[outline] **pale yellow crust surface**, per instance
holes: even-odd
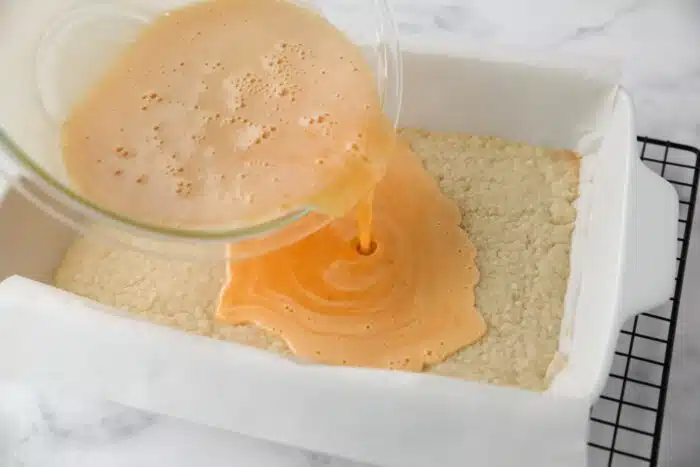
[[[510,143],[494,138],[403,129],[402,134],[423,160],[427,169],[438,179],[442,190],[460,206],[464,225],[477,249],[477,263],[482,277],[476,289],[476,304],[488,324],[487,337],[428,371],[435,373],[473,380],[542,391],[547,385],[545,374],[557,348],[569,270],[571,238],[576,213],[573,204],[578,195],[580,158],[570,151],[542,149],[522,144]],[[251,326],[221,326],[212,321],[225,273],[224,264],[186,263],[151,257],[141,253],[118,249],[84,238],[76,241],[68,251],[54,278],[56,286],[108,305],[128,310],[157,323],[173,326],[190,332],[243,343],[289,356],[290,352],[282,341]]]

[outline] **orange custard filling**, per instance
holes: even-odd
[[[306,208],[332,216],[344,215],[374,186],[384,173],[387,155],[394,146],[393,128],[380,105],[374,75],[360,49],[317,13],[283,0],[215,0],[193,3],[155,19],[141,33],[103,77],[72,110],[62,129],[63,158],[71,179],[82,194],[103,207],[136,220],[165,227],[219,231],[253,226]]]
[[[372,213],[372,240],[376,249],[370,254],[359,253],[356,220],[368,220],[367,207],[361,205],[356,219],[355,213],[337,221],[297,243],[266,255],[229,265],[229,281],[222,294],[216,319],[232,324],[253,323],[282,338],[296,355],[324,363],[415,370],[440,362],[460,349],[477,341],[486,331],[485,322],[475,308],[474,288],[479,277],[475,261],[476,252],[467,235],[459,226],[461,218],[457,206],[444,196],[411,149],[402,144],[388,165],[387,174],[376,187]]]

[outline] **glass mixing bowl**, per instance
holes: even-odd
[[[60,127],[74,102],[81,96],[149,20],[166,11],[187,4],[193,0],[117,0],[101,2],[90,0],[13,0],[0,2],[0,139],[1,171],[13,187],[47,213],[81,233],[124,246],[158,254],[190,260],[225,258],[226,245],[231,245],[228,255],[235,258],[258,255],[305,237],[328,223],[330,219],[307,208],[261,224],[236,230],[189,230],[166,228],[137,221],[102,208],[84,197],[71,185],[63,165],[60,147]],[[376,75],[379,93],[385,111],[396,123],[401,104],[402,78],[396,26],[387,0],[374,0],[366,2],[340,2],[336,0],[295,1],[319,12],[362,48]],[[351,24],[343,20],[360,9],[362,20]]]

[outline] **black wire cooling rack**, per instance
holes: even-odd
[[[674,295],[666,305],[648,313],[644,313],[625,324],[617,348],[610,376],[602,396],[591,412],[591,432],[589,446],[589,466],[594,467],[654,467],[658,463],[662,426],[675,337],[677,318],[680,303],[700,172],[700,150],[689,146],[640,136],[638,140],[641,158],[651,168],[672,183],[679,193],[680,205],[676,283]]]

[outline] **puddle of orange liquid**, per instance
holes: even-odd
[[[230,324],[253,323],[281,337],[298,356],[332,364],[416,370],[442,361],[450,355],[482,337],[486,331],[486,325],[475,307],[474,289],[479,277],[475,262],[476,252],[467,235],[459,226],[461,216],[455,204],[443,196],[437,185],[411,150],[403,144],[389,164],[386,176],[376,187],[373,206],[367,200],[360,205],[357,212],[336,221],[301,241],[277,251],[241,262],[235,262],[229,265],[230,280],[223,292],[216,318]],[[370,219],[372,223],[370,243],[376,242],[376,251],[366,256],[358,252],[357,224],[365,235],[370,232]]]

